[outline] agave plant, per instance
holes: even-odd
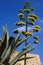
[[[8,33],[8,31],[6,27],[4,25],[3,30],[3,35],[1,39],[0,40],[0,65],[14,65],[18,62],[22,60],[24,60],[24,65],[26,65],[26,59],[34,58],[32,57],[26,57],[26,54],[29,52],[30,52],[36,48],[32,46],[34,45],[32,44],[28,44],[27,39],[28,39],[33,36],[34,40],[35,45],[36,44],[39,44],[38,37],[39,36],[34,35],[33,32],[38,32],[40,30],[40,26],[35,26],[32,30],[34,31],[30,32],[32,31],[28,31],[28,25],[34,25],[35,22],[38,17],[34,14],[30,14],[33,10],[34,12],[34,8],[30,6],[30,2],[27,1],[24,5],[24,9],[21,9],[17,12],[19,12],[18,16],[20,20],[20,22],[17,22],[16,25],[19,26],[25,26],[26,27],[26,31],[24,32],[23,30],[20,34],[17,29],[12,31],[14,32],[12,33],[16,33],[18,35],[16,37],[10,36],[9,38]],[[22,51],[18,53],[15,58],[12,58],[14,59],[10,61],[12,62],[9,62],[13,53],[15,53],[16,49],[24,42],[25,42],[25,47],[21,50]],[[20,38],[22,34],[26,37],[21,39]],[[24,14],[24,12],[26,14],[26,18]],[[22,58],[23,55],[25,55],[25,57]],[[28,9],[28,7],[29,7],[29,8]],[[23,21],[25,22],[22,22]]]
[[[35,48],[29,48],[31,45],[26,48],[28,49],[20,52],[19,53],[11,62],[9,62],[10,60],[10,58],[12,55],[21,44],[29,38],[29,35],[28,37],[23,39],[19,41],[21,34],[22,33],[18,34],[19,35],[15,38],[11,36],[9,38],[8,33],[6,26],[5,28],[4,26],[3,31],[3,35],[1,40],[0,41],[0,65],[12,65],[17,64],[15,63],[21,60],[32,58],[33,57],[26,58],[28,57],[24,58],[21,58],[24,54],[29,52],[33,50]]]

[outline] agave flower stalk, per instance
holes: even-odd
[[[24,18],[25,24],[22,22],[17,22],[16,25],[20,26],[21,25],[25,26],[24,25],[26,26],[26,31],[24,33],[22,30],[22,34],[25,35],[26,38],[28,37],[26,36],[31,36],[29,37],[33,36],[35,38],[33,39],[37,39],[37,41],[35,41],[33,42],[38,44],[38,39],[38,37],[33,35],[35,34],[32,33],[32,32],[28,32],[28,25],[34,25],[35,22],[38,17],[39,16],[37,16],[34,14],[30,14],[32,10],[33,12],[34,9],[28,5],[30,5],[30,2],[27,1],[24,5],[24,11],[23,9],[19,10],[19,16],[20,20],[23,20],[23,16]],[[41,27],[37,26],[34,28],[33,29],[33,33],[34,31],[37,32],[41,29],[39,28]],[[28,45],[27,40],[27,38],[25,41],[25,47]],[[26,58],[24,61],[24,65],[26,65]],[[26,17],[25,18],[23,13],[26,13]],[[26,57],[26,52],[25,54],[25,59]],[[27,49],[25,48],[24,48],[25,50]],[[29,8],[28,9],[28,7],[29,7]],[[28,22],[28,20],[29,20],[29,21]],[[30,21],[31,21],[31,22],[30,23]],[[14,32],[15,32],[15,31],[14,30]]]
[[[22,22],[17,22],[16,25],[19,26],[21,25],[22,27],[22,25],[26,27],[25,32],[23,30],[22,33],[25,37],[26,39],[29,35],[30,37],[33,36],[35,40],[36,38],[37,40],[37,41],[34,41],[34,43],[38,43],[38,41],[38,37],[36,35],[35,37],[33,33],[34,31],[37,32],[41,29],[40,28],[39,26],[35,26],[35,28],[33,28],[33,32],[28,31],[28,25],[34,25],[34,24],[37,19],[39,17],[34,14],[30,14],[33,10],[34,12],[34,8],[30,6],[30,2],[28,0],[26,3],[25,1],[24,8],[25,9],[20,9],[19,11],[19,15],[18,15],[21,21],[23,21],[23,17],[24,19],[25,24]],[[28,46],[27,39],[25,41],[25,47],[27,47]],[[26,58],[24,61],[24,65],[26,65]],[[14,34],[16,32],[19,34],[17,30],[15,32],[14,30]],[[26,52],[25,54],[25,59],[26,57]],[[25,12],[26,15],[24,15]],[[26,50],[26,48],[23,49]]]

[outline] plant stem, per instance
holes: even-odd
[[[27,26],[28,28],[27,22],[27,18],[28,14],[26,14],[26,33],[27,31]],[[25,48],[28,44],[27,43],[27,39],[25,42]],[[26,65],[26,59],[24,61],[24,65]],[[25,53],[25,58],[26,58],[26,54]],[[27,38],[27,35],[26,36]]]

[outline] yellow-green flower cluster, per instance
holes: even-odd
[[[34,27],[40,29],[40,28],[41,27],[37,25],[37,26]]]
[[[29,15],[28,19],[33,21],[34,23],[38,17],[39,16],[37,16],[34,14],[30,14],[30,17]]]
[[[30,5],[30,2],[28,1],[24,4],[29,5]]]
[[[30,9],[24,9],[24,12],[29,13],[31,12]]]
[[[33,38],[38,40],[39,37],[37,36],[33,36],[35,37]]]
[[[18,15],[21,20],[24,16],[24,14],[20,13]]]
[[[17,34],[18,32],[18,30],[12,30],[14,31],[12,32]]]
[[[40,26],[36,26],[32,29],[37,32],[40,30]]]
[[[30,32],[21,32],[25,35],[31,35],[32,37],[32,33]]]
[[[34,25],[34,22],[29,22],[30,25]]]
[[[30,17],[34,17],[36,19],[39,17],[34,14],[30,14]]]
[[[39,41],[37,40],[34,41],[35,44],[39,44]]]
[[[19,22],[18,22],[15,24],[19,26],[20,25],[25,25],[25,23],[21,21]]]
[[[37,20],[33,17],[28,17],[27,19],[34,21],[33,22]]]

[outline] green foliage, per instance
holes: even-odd
[[[12,37],[8,37],[8,32],[6,28],[7,27],[2,28],[4,29],[3,32],[4,33],[0,42],[1,46],[0,44],[0,65],[13,65],[17,62],[21,60],[25,60],[23,59],[25,58],[19,59],[21,57],[26,53],[31,50],[31,52],[33,48],[31,49],[30,48],[24,51],[22,51],[13,59],[15,60],[12,60],[9,64],[10,58],[14,52],[12,51],[14,51],[24,42],[30,37],[28,36],[27,38],[21,39],[19,42],[20,37],[22,33],[18,34],[18,36],[16,38]],[[28,59],[27,57],[26,59]],[[3,49],[3,47],[4,47],[4,48]],[[28,48],[28,47],[27,46],[27,48]],[[29,51],[29,49],[30,49],[30,50]],[[20,55],[19,56],[19,54],[20,54]]]

